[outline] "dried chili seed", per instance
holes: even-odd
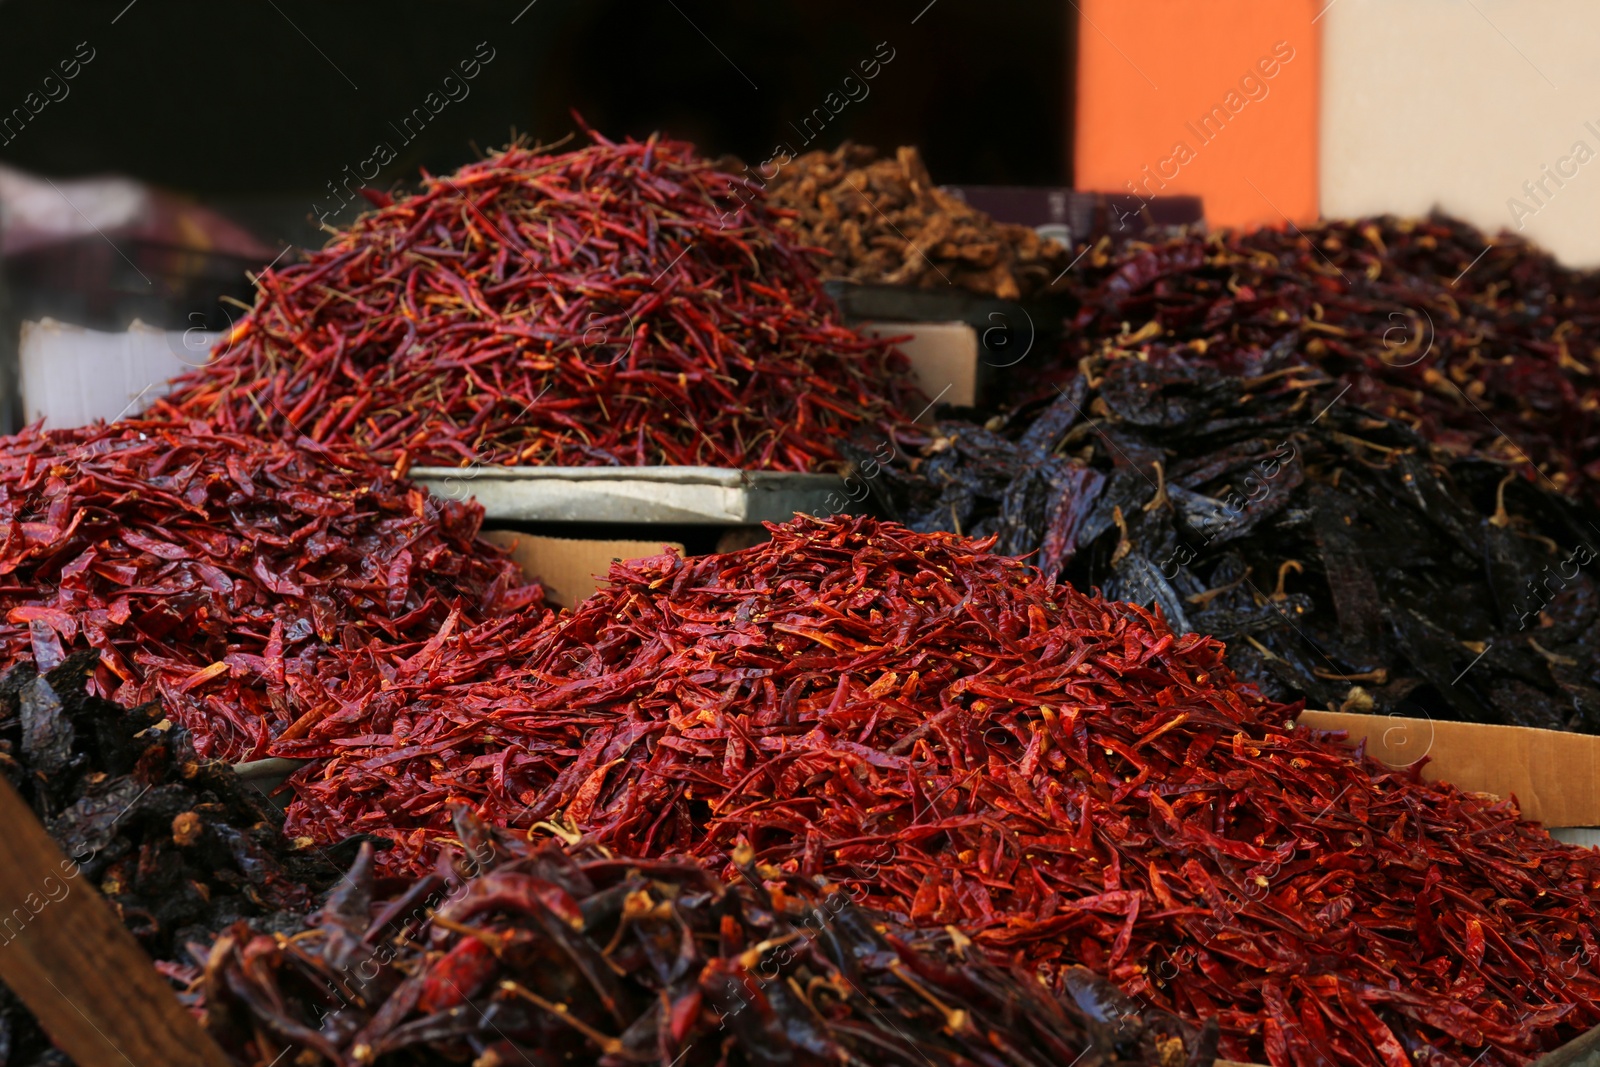
[[[335,717],[273,751],[323,757],[296,780],[290,831],[331,839],[360,827],[397,839],[390,864],[424,862],[450,830],[447,801],[464,797],[495,824],[575,828],[624,856],[687,854],[721,867],[745,844],[781,874],[840,883],[862,904],[925,926],[956,925],[982,949],[1062,979],[1069,963],[1081,962],[1152,1004],[1191,1020],[1218,1017],[1225,1057],[1287,1067],[1314,1062],[1320,1033],[1339,1062],[1379,1065],[1427,1047],[1465,1063],[1521,1064],[1600,1022],[1599,853],[1559,844],[1503,802],[1428,783],[1287,725],[1295,710],[1236,682],[1215,639],[1175,633],[1145,609],[1081,594],[976,541],[857,519],[800,519],[773,527],[770,543],[719,557],[646,559],[613,566],[608,585],[571,613],[534,630],[497,619],[407,656],[375,654],[349,681],[359,691],[404,691],[404,727]]]
[[[157,412],[214,421],[219,427],[358,447],[395,464],[694,465],[804,471],[837,463],[836,441],[855,431],[918,437],[898,406],[923,407],[900,354],[841,325],[807,258],[774,229],[758,183],[719,170],[680,141],[610,142],[594,134],[595,145],[555,155],[514,146],[443,178],[424,177],[423,190],[362,217],[304,262],[264,273],[255,310],[235,327],[206,366],[182,377]]]

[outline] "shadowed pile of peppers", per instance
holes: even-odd
[[[370,684],[408,699],[382,730],[355,714],[274,749],[321,760],[296,776],[290,830],[331,840],[360,829],[399,838],[394,860],[419,856],[449,836],[448,800],[466,798],[492,823],[573,827],[624,856],[689,855],[721,868],[742,844],[785,874],[838,882],[860,903],[920,926],[956,924],[982,948],[1060,980],[1066,964],[1083,963],[1157,1006],[1193,1020],[1217,1016],[1229,1058],[1310,1066],[1322,1055],[1345,1064],[1518,1064],[1600,1022],[1599,854],[1559,844],[1504,803],[1424,782],[1286,725],[1294,711],[1236,683],[1214,638],[1176,634],[1145,608],[1086,596],[977,541],[861,519],[799,519],[771,527],[772,541],[737,553],[684,560],[671,555],[613,565],[609,586],[544,628],[507,641],[503,621],[449,636],[421,654],[374,664]]]
[[[1083,303],[1063,354],[1068,367],[1087,354],[1178,352],[1238,371],[1277,345],[1297,351],[1352,388],[1349,401],[1408,423],[1430,441],[1460,457],[1477,453],[1494,462],[1533,462],[1555,488],[1600,499],[1600,273],[1563,268],[1547,254],[1512,236],[1489,238],[1464,223],[1437,217],[1425,220],[1372,219],[1325,222],[1313,227],[1187,235],[1156,245],[1131,243],[1110,256],[1102,248],[1075,267],[1061,284],[1075,287]]]
[[[820,268],[824,277],[943,290],[952,286],[1009,300],[1035,295],[1049,287],[1072,262],[1072,253],[1060,243],[1040,237],[1032,227],[998,222],[934,184],[916,147],[901,146],[892,157],[879,158],[876,149],[846,143],[833,152],[812,151],[784,163],[766,186],[770,202],[788,213],[778,224],[798,242],[824,250]]]
[[[483,513],[478,505],[434,498],[359,456],[337,461],[324,451],[216,432],[203,426],[137,420],[75,430],[28,430],[0,441],[0,610],[0,669],[25,661],[48,671],[74,649],[96,648],[100,657],[90,689],[129,706],[160,698],[174,718],[193,731],[201,755],[240,759],[260,756],[272,737],[295,734],[298,719],[327,713],[331,680],[371,645],[407,646],[433,635],[454,612],[475,619],[542,604],[542,594],[501,551],[476,539]]]
[[[282,835],[282,814],[223,765],[198,759],[183,728],[165,724],[158,704],[124,708],[84,692],[96,655],[91,651],[77,653],[43,677],[25,664],[0,677],[0,768],[69,858],[58,876],[47,877],[17,910],[0,917],[0,950],[31,923],[60,922],[50,905],[89,885],[102,892],[145,949],[158,960],[175,960],[190,941],[204,945],[236,920],[249,919],[262,929],[293,931],[319,892],[337,881],[359,842],[333,849],[295,848]],[[71,1062],[51,1046],[30,1014],[0,987],[0,1063],[12,1067],[63,1067]],[[186,974],[187,968],[168,964],[167,974]]]
[[[1547,489],[1522,464],[1456,456],[1425,441],[1404,424],[1356,407],[1341,386],[1282,350],[1264,355],[1245,377],[1223,374],[1202,358],[1090,359],[1066,393],[982,427],[946,421],[933,452],[915,471],[891,464],[874,481],[895,514],[915,529],[997,533],[1003,552],[1036,556],[1042,570],[1117,599],[1157,605],[1176,630],[1209,633],[1228,642],[1230,665],[1276,700],[1306,694],[1315,704],[1340,709],[1600,733],[1600,589],[1590,564],[1600,550],[1600,511]]]
[[[530,844],[524,834],[491,832],[458,808],[455,827],[466,850],[446,849],[432,874],[379,890],[366,852],[324,907],[287,941],[239,923],[203,954],[204,977],[195,983],[210,1031],[245,1065],[267,1067],[298,1049],[294,1063],[545,1065],[853,1065],[1056,1067],[1122,1064],[1208,1067],[1215,1052],[1216,1026],[1200,1033],[1164,1012],[1146,1011],[1082,968],[1069,973],[1070,999],[1056,1000],[1025,972],[991,965],[959,932],[913,930],[862,910],[838,887],[821,887],[744,860],[738,880],[727,886],[691,861],[615,859],[602,850]]]
[[[441,179],[424,175],[423,190],[365,215],[302,263],[264,272],[255,309],[219,343],[209,364],[182,377],[156,410],[225,427],[356,446],[404,469],[408,463],[606,466],[667,464],[807,471],[836,462],[835,441],[860,427],[918,436],[896,405],[923,406],[900,354],[843,326],[813,271],[810,258],[774,229],[759,181],[719,170],[682,141],[610,142],[594,134],[595,145],[556,155],[514,146]]]

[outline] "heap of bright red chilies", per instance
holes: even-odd
[[[218,345],[209,363],[185,376],[157,410],[182,418],[203,418],[230,432],[257,432],[358,447],[404,470],[408,464],[687,465],[807,471],[838,463],[837,440],[857,431],[878,438],[916,433],[896,405],[922,406],[901,355],[842,326],[804,253],[772,227],[760,183],[719,170],[680,141],[613,144],[595,135],[595,145],[556,155],[515,146],[440,179],[425,176],[422,191],[364,216],[304,262],[264,273],[256,306]]]
[[[51,670],[74,648],[98,648],[101,658],[90,689],[129,706],[157,698],[193,732],[200,754],[238,759],[262,755],[270,738],[295,735],[297,721],[309,714],[320,720],[347,659],[365,656],[369,647],[414,648],[459,617],[476,620],[525,608],[530,619],[543,616],[542,595],[502,553],[476,538],[483,512],[477,504],[443,500],[393,478],[372,462],[193,426],[137,420],[76,430],[28,431],[0,441],[0,671],[22,661]]]
[[[1238,686],[1213,638],[1174,635],[1157,616],[1048,583],[1022,562],[989,553],[989,543],[855,519],[800,519],[772,528],[772,542],[737,553],[684,560],[670,555],[614,565],[610,584],[574,611],[533,628],[502,619],[440,637],[408,655],[374,653],[352,668],[340,712],[272,751],[324,759],[298,776],[289,829],[326,839],[366,830],[401,840],[391,859],[420,859],[450,837],[449,800],[468,797],[491,822],[583,833],[621,855],[691,854],[718,867],[744,842],[785,873],[843,884],[857,902],[924,924],[955,924],[988,950],[1052,974],[1080,960],[1152,1003],[1193,1019],[1220,1018],[1226,1057],[1279,1065],[1520,1064],[1600,1022],[1600,855],[1560,844],[1500,803],[1388,768],[1287,724],[1293,710]]]

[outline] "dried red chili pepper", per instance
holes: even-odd
[[[139,420],[66,431],[27,430],[0,443],[0,670],[24,661],[48,671],[74,648],[95,648],[101,656],[90,690],[130,706],[158,698],[192,732],[201,755],[239,759],[262,755],[269,741],[297,723],[340,710],[331,689],[347,658],[365,656],[370,645],[414,651],[458,624],[529,606],[541,613],[542,595],[500,551],[476,539],[483,512],[476,504],[437,499],[358,456],[338,461],[327,452],[217,432],[202,426]]]
[[[772,529],[772,542],[734,554],[682,560],[672,555],[614,565],[609,584],[570,614],[536,631],[497,619],[404,657],[375,650],[348,678],[358,694],[404,694],[371,715],[329,719],[273,752],[326,758],[296,780],[289,831],[332,839],[360,829],[399,837],[393,856],[425,857],[449,831],[447,801],[468,797],[490,821],[518,826],[569,824],[623,855],[691,854],[720,866],[744,843],[785,874],[839,882],[864,904],[924,925],[956,924],[985,949],[1053,974],[1080,961],[1152,1003],[1194,1020],[1217,1016],[1229,1059],[1311,1067],[1320,1052],[1341,1063],[1380,1065],[1433,1048],[1441,1063],[1519,1064],[1600,1022],[1600,854],[1560,844],[1501,802],[1418,780],[1287,725],[1294,710],[1237,685],[1214,638],[1175,634],[1146,610],[1080,594],[975,541],[856,519],[800,519]]]
[[[902,436],[918,434],[896,405],[923,407],[901,355],[842,326],[804,253],[775,231],[758,182],[720,171],[681,141],[610,142],[594,134],[597,144],[558,155],[515,146],[439,180],[425,175],[422,192],[363,216],[306,262],[265,272],[256,308],[220,344],[209,364],[184,376],[156,411],[214,421],[219,427],[354,445],[396,464],[679,465],[808,471],[837,463],[836,439],[857,430]]]

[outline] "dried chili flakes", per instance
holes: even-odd
[[[759,183],[718,170],[681,141],[614,144],[596,136],[595,145],[557,155],[514,146],[442,178],[425,177],[422,191],[364,216],[304,262],[264,273],[255,310],[221,341],[209,364],[182,377],[159,411],[212,420],[220,427],[352,445],[397,463],[569,465],[695,465],[805,471],[834,464],[837,439],[857,430],[916,435],[896,404],[922,405],[901,355],[842,326],[804,253],[774,230]]]
[[[274,752],[327,757],[298,778],[288,826],[329,840],[360,829],[399,837],[393,856],[421,855],[450,834],[447,801],[466,797],[493,823],[575,827],[623,855],[689,854],[721,866],[744,844],[784,874],[835,881],[862,903],[919,925],[956,924],[986,949],[1057,976],[1068,962],[1081,961],[1152,1004],[1190,1019],[1220,1018],[1224,1055],[1287,1067],[1332,1062],[1397,1066],[1427,1054],[1440,1063],[1522,1063],[1600,1021],[1600,854],[1563,845],[1518,816],[1513,804],[1419,781],[1289,725],[1294,710],[1237,684],[1214,638],[1175,635],[1155,614],[1060,587],[982,542],[861,519],[799,519],[773,528],[770,543],[728,555],[683,559],[671,555],[613,565],[610,585],[549,626],[508,639],[501,619],[403,658],[375,651],[356,685],[404,693],[404,710],[376,722],[332,717]]]
[[[416,647],[461,616],[474,620],[524,607],[541,614],[542,595],[500,551],[476,539],[483,512],[476,504],[436,499],[361,458],[336,461],[328,452],[217,432],[204,426],[141,420],[75,430],[45,431],[33,427],[0,443],[0,613],[0,670],[24,661],[49,671],[74,648],[95,648],[101,656],[90,690],[130,706],[158,698],[193,735],[202,756],[253,757],[298,720],[338,710],[328,689],[346,657],[361,656],[369,645]]]

